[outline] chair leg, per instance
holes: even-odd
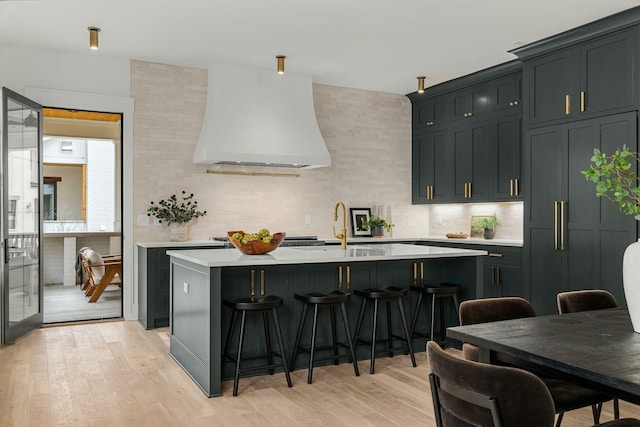
[[[422,292],[418,292],[418,297],[413,315],[409,331],[411,336],[413,337],[415,332],[415,327],[417,323],[418,318],[421,307],[423,296]]]
[[[436,315],[435,317],[436,311],[435,313],[436,307],[436,295],[432,293],[431,310],[431,320],[430,331],[430,335],[429,339],[433,341],[435,341],[434,335],[435,331],[435,323]]]
[[[403,306],[402,299],[398,297],[398,303],[400,314],[402,324],[406,339],[408,348],[412,363],[412,366],[415,367],[417,366],[411,342],[411,336],[410,336],[407,324]]]
[[[389,358],[394,356],[392,340],[393,336],[392,333],[391,312],[391,308],[390,301],[386,301],[387,321],[386,320],[387,326],[387,341],[389,353],[388,351]]]
[[[359,371],[357,363],[357,359],[355,354],[355,350],[353,345],[350,331],[349,326],[348,319],[344,302],[341,302],[340,305],[341,314],[342,314],[343,323],[348,343],[354,369],[355,375],[359,377]]]
[[[268,317],[267,311],[263,311],[263,323],[265,338],[267,358],[269,365],[273,365],[273,358],[271,342],[270,335]],[[270,367],[268,371],[270,375],[274,375],[274,369]]]
[[[375,359],[376,337],[377,320],[378,312],[378,299],[374,299],[374,310],[372,326],[371,349],[370,370],[370,374],[374,374],[375,366]]]
[[[308,308],[308,304],[304,303],[303,308],[297,333],[290,364],[289,364],[291,373],[295,370],[295,364],[304,328]]]
[[[339,365],[338,353],[337,334],[336,319],[335,306],[330,306],[331,328],[332,337],[333,353],[335,357],[334,364]]]
[[[595,425],[599,424],[600,413],[602,408],[603,403],[599,403],[601,404],[592,405],[592,412],[593,416],[594,424]]]
[[[619,418],[620,420],[619,405],[619,400],[618,398],[614,398],[613,402],[614,412],[614,419],[618,420]]]
[[[246,318],[246,311],[242,311],[242,312],[239,341],[238,346],[236,364],[234,379],[233,396],[238,396],[238,389],[240,370],[242,350],[244,339],[245,326]]]
[[[292,384],[288,367],[287,366],[287,362],[283,339],[280,325],[277,313],[276,308],[272,308],[272,315],[277,339],[280,351],[280,355],[281,359],[288,386],[288,387],[292,387]]]
[[[556,422],[555,427],[560,427],[561,423],[563,418],[564,412],[562,412],[558,414],[558,417]]]
[[[365,311],[367,301],[366,298],[363,298],[358,318],[356,325],[355,332],[353,338],[353,344],[356,348],[359,335],[362,324],[363,318]]]
[[[310,385],[312,382],[313,369],[315,352],[316,348],[317,328],[318,308],[318,304],[314,304],[312,335],[311,342],[309,351],[310,353],[309,359],[308,374],[308,379],[307,381]]]

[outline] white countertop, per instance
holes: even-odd
[[[503,239],[494,239],[488,240],[475,238],[451,239],[444,236],[433,236],[431,237],[390,238],[388,237],[379,238],[367,237],[348,237],[348,244],[363,244],[374,243],[376,244],[402,242],[442,242],[458,244],[472,244],[485,245],[506,246],[523,247],[523,240]],[[136,242],[136,245],[145,248],[182,247],[187,248],[195,246],[208,246],[215,248],[224,246],[224,242],[202,239],[200,240],[191,240],[183,242]],[[339,244],[340,240],[333,237],[317,237],[321,240],[328,244]]]
[[[272,252],[264,255],[244,255],[237,248],[208,250],[209,249],[167,251],[168,255],[172,257],[207,267],[219,267],[296,264],[346,262],[415,259],[478,256],[488,255],[486,251],[439,247],[423,246],[418,246],[407,244],[378,244],[374,245],[349,245],[345,251],[338,246],[315,246],[279,248]]]

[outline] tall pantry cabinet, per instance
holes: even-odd
[[[635,151],[638,147],[638,108],[640,77],[638,62],[640,9],[636,8],[629,13],[622,13],[515,50],[523,62],[524,107],[523,178],[525,201],[524,235],[526,288],[530,290],[530,299],[538,314],[557,313],[555,295],[560,291],[601,288],[613,293],[621,305],[625,303],[622,285],[622,257],[625,247],[637,239],[637,223],[634,218],[621,214],[617,204],[596,197],[594,184],[586,180],[581,172],[589,167],[594,147],[608,153],[625,145]]]

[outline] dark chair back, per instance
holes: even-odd
[[[431,371],[430,381],[437,427],[460,426],[502,426],[537,427],[554,426],[554,404],[551,394],[543,382],[533,374],[520,369],[479,363],[462,359],[444,351],[437,343],[430,341],[427,345],[427,353]]]
[[[557,304],[559,314],[578,312],[584,311],[605,309],[619,307],[615,298],[611,293],[604,290],[581,290],[559,293],[557,296]]]
[[[535,311],[528,301],[519,297],[503,297],[501,298],[490,298],[470,300],[462,302],[459,308],[460,325],[467,325],[530,317],[535,317]],[[464,343],[462,348],[465,359],[476,361],[478,360],[478,350],[476,346],[470,344]]]

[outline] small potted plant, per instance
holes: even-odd
[[[193,200],[194,194],[188,194],[183,190],[180,199],[174,194],[170,196],[167,200],[160,200],[157,204],[151,201],[147,211],[148,216],[153,216],[158,219],[160,223],[164,222],[168,225],[170,241],[184,241],[188,240],[188,223],[194,219],[206,215],[208,211],[197,211],[198,202]]]
[[[493,215],[486,217],[479,218],[474,222],[473,226],[479,229],[483,229],[484,231],[483,235],[484,239],[493,239],[495,232],[495,227],[500,224],[497,219],[495,212]]]
[[[375,216],[371,216],[368,220],[363,222],[361,226],[363,230],[367,230],[371,229],[372,236],[377,237],[382,237],[385,229],[388,233],[394,225],[389,223],[385,220],[379,217]]]

